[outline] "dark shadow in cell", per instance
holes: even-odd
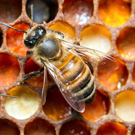
[[[28,0],[26,6],[26,11],[30,19],[31,17],[31,10],[30,8],[33,3],[33,18],[34,22],[39,23],[43,23],[43,21],[48,22],[52,21],[55,17],[58,11],[58,2],[54,0]]]
[[[9,23],[14,21],[20,16],[21,12],[21,0],[1,0],[0,3],[0,22],[4,22]]]
[[[27,124],[24,130],[24,134],[27,135],[55,135],[56,133],[55,134],[55,130],[53,126],[54,125],[52,125],[48,122],[40,118],[35,119],[34,121]]]
[[[1,119],[0,122],[0,135],[20,135],[20,132],[18,128],[15,124],[10,121],[6,119]]]
[[[3,42],[3,35],[1,31],[0,32],[0,48]]]

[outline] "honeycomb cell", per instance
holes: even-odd
[[[11,1],[7,0],[1,0],[0,3],[0,14],[1,12],[0,17],[0,22],[4,22],[9,23],[14,21],[20,16],[21,12],[21,0],[9,0]]]
[[[122,119],[128,122],[132,122],[135,121],[135,112],[134,114],[135,110],[135,92],[131,90],[124,90],[126,91],[122,92],[116,96],[115,101],[115,110],[117,115]]]
[[[81,46],[82,46],[98,50],[103,52],[106,53],[111,49],[111,35],[108,29],[107,30],[104,26],[100,25],[91,25],[91,26],[84,28],[81,33],[81,40],[80,42]]]
[[[20,132],[18,128],[15,123],[12,122],[6,119],[0,119],[0,134],[3,135],[20,135]]]
[[[33,121],[27,124],[24,130],[24,134],[27,135],[55,135],[56,133],[55,134],[55,130],[53,126],[53,125],[46,121],[40,118],[38,118]]]
[[[127,27],[123,29],[122,30],[119,35],[116,41],[117,49],[119,53],[123,58],[131,60],[129,59],[131,59],[135,58],[135,39],[134,41],[135,37],[135,28],[129,27]]]
[[[88,126],[83,122],[79,120],[73,120],[71,121],[70,121],[66,123],[63,125],[62,126],[60,131],[60,135],[91,135],[90,132],[90,130]]]
[[[100,126],[98,130],[96,135],[127,135],[127,130],[125,126],[119,123],[115,122],[108,122]]]
[[[0,78],[3,78],[1,79],[0,80],[0,86],[5,87],[10,85],[14,83],[18,77],[20,72],[20,68],[19,63],[17,59],[11,55],[4,53],[0,53]]]
[[[101,64],[98,68],[99,68],[98,75],[98,80],[101,85],[106,88],[112,90],[116,90],[120,88],[125,85],[128,77],[128,73],[127,69],[125,65],[125,63],[118,59],[116,59],[118,63],[118,67],[117,69],[113,69],[113,64],[112,67],[107,66],[110,65],[108,61],[108,65],[106,64],[105,66],[104,64],[102,68]]]
[[[104,93],[100,91],[97,91],[97,92],[94,99],[92,103],[88,104],[85,105],[86,108],[85,109],[84,113],[81,114],[85,119],[91,122],[97,121],[98,120],[102,117],[106,115],[109,111],[110,106],[110,102],[108,96]]]
[[[35,63],[32,59],[30,59],[26,62],[25,66],[24,71],[25,69],[25,74],[29,74],[31,72],[38,71],[41,67]],[[33,77],[27,81],[27,82],[36,87],[43,87],[43,83],[44,73],[43,71],[42,73],[34,77]]]
[[[135,64],[133,70],[132,74],[132,78],[134,83],[135,83]]]
[[[128,20],[130,16],[131,12],[131,2],[130,0],[126,1],[128,0],[110,0],[108,1],[104,0],[100,0],[99,3],[98,14],[99,12],[99,17],[102,21],[108,25],[113,27],[117,27],[122,25],[126,23]]]
[[[34,7],[33,8],[33,18],[34,22],[39,23],[43,23],[43,21],[48,22],[52,21],[55,17],[57,15],[58,9],[58,4],[57,0],[56,1],[54,0],[43,0],[45,1],[41,0],[28,0],[26,6],[26,10],[29,17],[31,18],[31,7],[32,3]]]
[[[64,34],[64,38],[65,40],[73,43],[75,40],[75,35],[76,37],[74,29],[67,23],[62,21],[58,21],[56,22],[55,23],[55,24],[50,25],[49,28],[60,32]]]
[[[135,135],[135,127],[134,127],[131,133],[131,135]]]
[[[93,1],[91,0],[78,0],[80,1],[76,0],[64,0],[63,7],[63,12],[65,17],[69,23],[73,24],[77,24],[81,25],[86,24],[89,19],[90,19],[93,14]]]
[[[5,100],[5,108],[7,113],[11,116],[17,119],[25,119],[31,117],[38,109],[39,105],[37,93],[28,87],[26,86],[20,85],[22,86],[18,86],[13,88],[6,93],[7,95],[16,96],[19,98],[11,98],[7,97]]]
[[[21,56],[26,56],[26,51],[29,49],[24,45],[23,40],[23,34],[25,33],[21,32],[20,32],[10,28],[7,32],[6,39],[7,41],[7,45],[11,51]],[[17,29],[25,31],[30,28],[30,25],[25,23],[19,23],[13,26],[13,27],[17,28]]]
[[[53,87],[48,90],[47,96],[47,100],[44,106],[43,107],[44,113],[50,118],[54,120],[60,120],[68,117],[72,115],[73,110],[68,104],[62,96],[60,92],[56,86]]]

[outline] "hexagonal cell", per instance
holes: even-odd
[[[73,43],[75,40],[75,35],[76,37],[74,29],[67,23],[62,21],[58,21],[56,22],[55,23],[55,24],[50,25],[49,28],[54,30],[62,32],[64,34],[64,38],[65,40]]]
[[[80,45],[86,47],[98,50],[103,52],[106,53],[111,49],[111,34],[108,29],[107,30],[104,26],[100,25],[91,25],[91,26],[84,28],[81,33],[81,38]]]
[[[109,111],[110,106],[110,102],[108,96],[104,93],[98,90],[97,91],[97,92],[94,99],[92,103],[88,104],[85,105],[86,108],[85,109],[84,113],[81,114],[85,119],[91,122],[97,121],[98,120],[102,117],[106,115]]]
[[[18,60],[14,57],[13,56],[6,53],[0,53],[0,78],[3,78],[1,79],[0,80],[0,86],[4,87],[7,86],[8,86],[14,83],[18,77],[20,72],[20,68]]]
[[[6,119],[0,119],[0,134],[3,135],[10,135],[8,134],[13,135],[20,135],[20,132],[16,124]]]
[[[99,18],[105,23],[108,25],[112,26],[113,27],[121,26],[121,25],[125,24],[128,20],[130,16],[131,12],[131,1],[129,0],[110,0],[108,1],[104,0],[100,0],[99,2],[99,6],[98,10],[99,14]]]
[[[99,127],[99,128],[96,135],[127,135],[127,130],[125,126],[119,123],[115,122],[109,122],[105,123]]]
[[[8,114],[13,117],[17,119],[26,119],[30,117],[38,110],[39,104],[37,93],[28,87],[26,86],[20,85],[22,86],[18,86],[13,88],[6,93],[7,95],[16,96],[19,98],[10,98],[8,96],[5,100],[5,109]]]
[[[62,126],[60,131],[60,135],[91,135],[89,127],[83,122],[79,120],[72,120],[68,122],[63,125]]]
[[[127,59],[131,60],[129,59],[134,59],[135,57],[135,39],[134,41],[135,37],[135,28],[131,27],[127,27],[123,29],[122,30],[118,36],[117,40],[116,41],[117,48],[119,53],[123,58]]]
[[[13,29],[9,28],[9,31],[8,29],[6,37],[7,43],[7,45],[11,51],[17,54],[22,56],[26,56],[26,51],[29,49],[24,45],[23,40],[23,34],[25,33],[17,31]],[[13,27],[17,28],[17,29],[25,31],[30,28],[30,25],[25,23],[19,23],[13,26]]]
[[[97,67],[101,70],[98,71],[98,77],[97,75],[99,83],[104,87],[111,90],[116,90],[120,88],[126,84],[128,77],[128,71],[125,65],[125,63],[120,60],[115,58],[117,60],[118,64],[118,68],[117,70],[113,70],[113,64],[111,68],[108,68],[107,64],[105,67],[104,64],[102,68],[102,66]]]
[[[122,119],[128,122],[132,122],[135,121],[135,112],[134,114],[135,110],[135,92],[131,90],[126,90],[122,92],[116,96],[115,101],[115,110],[117,115]]]
[[[58,11],[58,4],[57,0],[28,0],[26,6],[26,10],[29,17],[31,18],[31,6],[33,3],[33,18],[34,22],[39,23],[43,23],[43,21],[48,22],[52,21],[56,16]]]
[[[9,23],[15,21],[21,14],[21,7],[22,9],[21,5],[21,3],[22,5],[21,0],[9,0],[11,1],[7,0],[1,0],[0,3],[0,14],[1,12],[0,17],[0,21],[3,22]]]
[[[55,135],[55,133],[56,135],[55,130],[52,124],[51,124],[47,121],[43,120],[45,119],[38,118],[34,120],[33,121],[28,123],[25,128],[24,130],[24,134],[27,135]]]
[[[72,115],[73,110],[68,104],[65,100],[56,86],[53,87],[48,90],[47,96],[47,100],[44,106],[43,107],[44,113],[50,118],[54,120],[60,120],[68,117]]]
[[[86,24],[89,19],[90,19],[93,14],[93,1],[91,0],[78,0],[80,1],[76,0],[64,0],[63,7],[63,12],[65,17],[69,23],[73,24],[77,24],[81,25]]]
[[[31,72],[38,71],[41,67],[35,63],[32,59],[30,59],[26,62],[24,70],[25,72],[25,74],[29,74]],[[43,87],[44,72],[42,72],[42,73],[34,77],[30,78],[27,82],[36,87]]]

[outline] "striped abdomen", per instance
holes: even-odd
[[[81,102],[86,101],[84,102],[88,103],[92,102],[93,99],[95,94],[94,77],[93,77],[89,68],[79,56],[75,55],[70,52],[69,54],[68,52],[68,58],[64,60],[63,59],[63,63],[57,67],[61,70],[63,78],[62,81],[64,85],[65,83],[66,89],[67,90],[68,90],[72,93],[72,97],[76,96],[79,101]]]

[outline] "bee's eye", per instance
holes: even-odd
[[[35,28],[27,37],[24,41],[24,44],[27,46],[25,47],[32,48],[33,48],[39,38],[46,34],[46,31],[44,27],[40,26],[39,26]]]

